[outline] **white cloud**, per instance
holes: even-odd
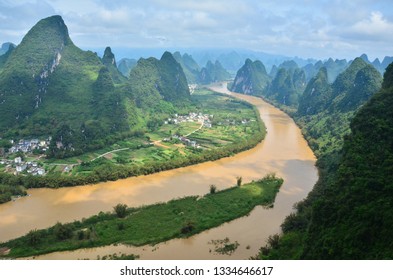
[[[349,28],[345,34],[352,37],[356,38],[360,40],[391,40],[393,35],[393,23],[386,20],[381,12],[371,12],[369,18],[359,21]]]
[[[371,0],[346,1],[342,0],[321,1],[301,0],[282,0],[278,1],[268,0],[171,0],[48,0],[44,1],[32,0],[8,1],[0,0],[0,42],[11,41],[19,43],[23,36],[39,19],[56,14],[62,15],[69,29],[71,38],[79,46],[86,48],[101,48],[108,45],[119,47],[201,47],[251,48],[251,49],[290,55],[324,57],[332,55],[336,57],[353,56],[354,50],[381,56],[393,54],[385,52],[390,51],[393,38],[393,8],[390,0],[375,1]]]

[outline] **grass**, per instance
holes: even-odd
[[[72,250],[121,243],[137,246],[149,244],[154,244],[175,238],[187,237],[220,225],[224,223],[249,214],[257,205],[272,206],[276,195],[284,180],[269,175],[264,178],[238,187],[234,187],[201,197],[194,196],[173,200],[166,203],[162,203],[136,208],[128,208],[126,218],[119,218],[113,213],[101,213],[89,218],[61,226],[73,230],[69,237],[61,240],[57,238],[56,233],[59,225],[47,229],[34,231],[24,236],[2,244],[0,246],[10,248],[11,252],[7,257],[13,258],[30,256],[48,253],[56,251]]]

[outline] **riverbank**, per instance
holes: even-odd
[[[210,193],[202,197],[194,196],[173,200],[168,202],[135,208],[128,208],[122,215],[118,213],[102,213],[86,219],[67,224],[58,223],[51,228],[40,230],[33,230],[23,237],[1,244],[0,247],[12,249],[6,257],[25,257],[58,251],[71,250],[101,246],[119,243],[123,243],[138,246],[149,244],[153,244],[175,238],[187,237],[217,226],[248,214],[256,205],[272,206],[277,193],[284,180],[268,175],[263,179],[217,192]]]
[[[240,176],[247,182],[258,179],[265,174],[274,173],[285,180],[275,200],[274,208],[257,207],[247,216],[237,219],[188,238],[175,239],[152,246],[148,245],[139,247],[122,245],[58,252],[37,257],[37,259],[97,259],[98,255],[102,256],[116,253],[137,254],[142,259],[245,259],[258,253],[259,248],[265,244],[268,237],[281,231],[280,226],[282,222],[293,210],[293,205],[306,197],[318,178],[314,155],[292,119],[276,108],[255,97],[229,93],[249,102],[257,107],[268,132],[264,140],[254,148],[229,157],[186,167],[148,175],[84,186],[53,189],[28,189],[29,197],[23,197],[14,202],[0,205],[0,241],[4,242],[13,238],[27,234],[30,230],[48,228],[57,222],[66,223],[92,216],[101,211],[111,211],[116,203],[123,203],[133,207],[164,202],[177,198],[186,196],[205,195],[211,183],[221,190],[236,183],[236,177]],[[241,244],[232,255],[215,255],[210,241],[226,238]],[[217,91],[228,93],[224,86],[215,87]]]
[[[255,106],[237,99],[203,89],[193,96],[195,104],[189,108],[190,112],[202,112],[211,118],[206,127],[202,124],[196,123],[197,127],[192,128],[193,121],[189,120],[177,124],[164,124],[153,133],[145,134],[150,139],[145,143],[140,139],[125,141],[98,153],[89,153],[82,156],[54,161],[49,159],[38,162],[48,169],[47,163],[52,168],[60,165],[62,171],[49,172],[44,176],[34,176],[28,173],[16,175],[0,172],[0,184],[11,186],[22,186],[27,189],[36,188],[53,188],[77,186],[94,184],[137,176],[146,175],[196,164],[208,161],[213,161],[236,154],[254,147],[263,140],[266,134],[266,129]],[[154,141],[165,141],[165,146],[153,146]],[[10,201],[12,197],[8,195],[3,201]]]

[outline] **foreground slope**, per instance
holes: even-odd
[[[391,64],[385,72],[382,89],[371,98],[359,111],[353,119],[350,126],[351,132],[345,139],[343,147],[337,157],[325,152],[321,154],[325,158],[319,182],[306,200],[297,205],[298,213],[288,216],[282,227],[284,234],[278,242],[271,244],[271,250],[262,249],[260,257],[287,259],[292,258],[315,259],[393,259],[393,239],[391,233],[393,226],[393,218],[391,208],[393,201],[393,125],[393,65]],[[325,160],[330,157],[330,161]]]

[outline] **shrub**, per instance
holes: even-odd
[[[118,218],[124,218],[126,216],[127,212],[127,205],[125,204],[119,204],[121,203],[117,204],[114,208],[115,214],[116,214]]]
[[[181,229],[181,233],[184,234],[188,234],[192,232],[195,228],[195,226],[193,222],[189,222]]]
[[[58,222],[54,227],[54,233],[57,239],[61,240],[65,240],[71,238],[73,234],[73,230],[71,225],[69,224],[62,224]]]
[[[237,185],[239,188],[242,184],[242,178],[243,177],[239,176],[237,178]]]
[[[217,187],[213,184],[211,185],[210,186],[210,194],[212,194],[216,193],[217,189]]]
[[[35,229],[36,230],[31,230],[28,234],[27,236],[28,242],[29,245],[34,246],[40,243],[41,241],[41,236],[39,232]]]

